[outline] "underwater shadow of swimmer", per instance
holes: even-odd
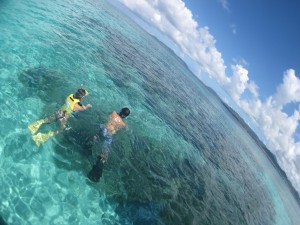
[[[185,159],[178,159],[175,155],[166,153],[169,151],[162,151],[163,147],[160,142],[155,142],[150,138],[136,135],[130,138],[126,132],[121,132],[117,139],[115,140],[114,153],[107,165],[104,165],[104,172],[105,182],[101,187],[101,191],[106,193],[108,200],[119,205],[117,214],[125,221],[131,220],[137,222],[143,222],[143,224],[157,224],[156,222],[168,221],[171,224],[182,224],[182,221],[172,214],[173,210],[177,214],[184,211],[184,216],[188,215],[184,207],[184,203],[187,199],[190,203],[202,206],[202,203],[205,192],[204,184],[199,186],[195,186],[195,180],[198,185],[201,177],[195,176],[195,171],[200,172],[198,166],[192,161]],[[90,124],[76,121],[76,125],[71,130],[67,131],[59,142],[62,144],[55,147],[55,156],[54,161],[57,167],[71,171],[80,171],[81,176],[87,176],[93,164],[96,172],[100,172],[99,174],[92,174],[97,182],[97,175],[100,179],[103,165],[92,162],[95,158],[89,161],[91,146],[87,140],[95,134]],[[191,196],[186,199],[185,190],[192,190]],[[134,215],[134,218],[123,212],[125,210],[130,214]],[[58,175],[56,181],[61,182]],[[96,184],[95,188],[98,189]]]
[[[58,140],[60,144],[56,145],[54,149],[55,153],[54,158],[54,162],[58,168],[71,171],[80,171],[87,176],[93,165],[97,164],[97,159],[93,154],[93,148],[97,148],[97,144],[94,140],[94,136],[98,130],[98,124],[93,124],[88,121],[94,121],[95,115],[90,115],[86,114],[84,115],[80,115],[77,119],[69,121],[70,129],[65,131],[62,136]],[[102,113],[97,112],[97,116]],[[98,167],[103,166],[98,163]],[[104,168],[102,167],[101,170]]]
[[[178,161],[175,156],[168,156],[171,162],[162,161],[160,152],[161,147],[160,143],[150,144],[151,140],[145,137],[134,140],[128,139],[126,134],[122,132],[116,142],[121,141],[123,148],[114,148],[115,154],[111,157],[108,165],[104,165],[104,169],[105,183],[102,187],[101,191],[106,193],[108,200],[119,205],[117,212],[122,220],[126,221],[131,220],[143,224],[156,224],[163,221],[175,222],[172,224],[181,224],[176,222],[177,217],[173,217],[171,212],[174,210],[178,213],[183,210],[185,198],[180,196],[184,196],[185,190],[191,189],[190,186],[193,186],[194,192],[188,200],[193,202],[197,201],[197,205],[201,205],[203,197],[201,192],[205,190],[203,186],[195,187],[194,180],[187,181],[188,175],[192,175],[197,169],[195,164],[188,160]],[[86,125],[82,125],[77,129],[76,127],[65,134],[60,143],[68,148],[64,148],[58,145],[55,148],[56,156],[54,159],[56,166],[65,170],[72,170],[81,171],[81,174],[88,175],[89,171],[95,171],[90,174],[96,183],[101,176],[101,170],[103,170],[103,164],[100,164],[99,157],[96,164],[89,161],[91,144],[87,141],[94,134],[91,129],[81,127]],[[61,182],[58,175],[57,182]],[[178,195],[174,195],[174,192],[178,192]],[[128,216],[128,213],[134,217]],[[91,169],[91,165],[95,167]]]
[[[74,170],[78,171],[79,170],[84,171],[82,172],[87,173],[87,168],[90,163],[92,156],[92,140],[93,136],[90,133],[88,129],[83,129],[77,130],[72,128],[68,131],[64,131],[62,139],[61,137],[59,141],[60,144],[55,146],[54,150],[55,154],[54,158],[54,162],[58,168],[62,168],[62,169],[71,171]]]
[[[70,132],[65,132],[64,137],[59,140],[60,144],[55,146],[53,160],[57,168],[68,171],[75,171],[79,172],[80,176],[86,177],[87,184],[92,182],[97,184],[102,176],[103,169],[105,168],[105,164],[101,161],[100,157],[93,157],[92,148],[96,144],[93,140],[94,136],[90,135],[89,131],[84,129],[79,130],[70,130]],[[54,178],[57,182],[61,182],[59,175]]]
[[[55,71],[50,69],[43,66],[31,68],[19,73],[18,80],[23,84],[24,88],[21,88],[18,93],[18,97],[21,99],[32,97],[37,97],[46,103],[43,110],[44,114],[53,113],[59,105],[60,106],[65,97],[67,91],[62,91],[66,89],[66,83],[67,83],[66,79]]]

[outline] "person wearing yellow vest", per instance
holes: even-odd
[[[92,105],[90,104],[84,105],[80,102],[88,95],[88,93],[85,89],[81,88],[74,94],[71,94],[66,98],[65,103],[55,114],[39,120],[34,122],[28,126],[28,127],[31,132],[33,136],[32,137],[38,147],[40,146],[40,144],[46,141],[51,137],[60,133],[67,129],[67,122],[68,118],[74,116],[77,112],[86,110],[87,109],[92,107]],[[37,133],[35,136],[34,134],[38,131],[42,124],[47,123],[53,122],[54,121],[59,121],[60,125],[60,130],[54,131],[50,131],[47,133]]]

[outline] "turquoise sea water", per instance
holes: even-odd
[[[170,50],[104,1],[74,1],[0,0],[0,77],[1,84],[0,100],[1,104],[0,133],[0,215],[7,224],[178,224],[257,224],[298,225],[300,220],[300,210],[287,185],[262,150],[214,94],[195,78],[181,60]],[[71,130],[44,143],[40,148],[36,147],[27,128],[28,124],[52,113],[60,107],[66,97],[82,85],[91,93],[83,102],[92,104],[93,108],[70,120]],[[98,142],[93,148],[93,156],[86,156],[82,140],[98,132],[98,124],[105,122],[108,114],[112,111],[127,105],[133,113],[127,118],[128,128],[119,132],[114,139],[112,152],[103,172],[103,176],[99,183],[91,183],[86,177],[100,149]],[[51,124],[42,129],[57,129],[56,124]]]

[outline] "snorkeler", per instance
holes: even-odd
[[[103,164],[107,161],[109,153],[110,153],[112,140],[113,140],[113,136],[116,132],[122,128],[126,127],[126,124],[123,119],[124,119],[130,114],[130,110],[127,108],[122,108],[120,112],[116,113],[115,111],[110,114],[108,121],[105,125],[101,124],[100,125],[100,136],[104,139],[103,148],[100,155],[97,158],[96,164],[92,167],[92,169],[88,174],[88,178],[94,182],[98,182],[101,176],[102,176]]]
[[[88,93],[85,89],[81,88],[75,93],[77,94],[71,94],[66,98],[65,103],[59,110],[52,115],[43,119],[34,122],[28,126],[28,127],[32,134],[34,134],[38,131],[42,124],[47,123],[49,123],[55,121],[59,121],[60,125],[60,129],[56,131],[50,131],[47,133],[38,133],[32,137],[38,147],[40,146],[40,144],[46,141],[51,137],[60,133],[67,129],[67,121],[69,117],[74,116],[77,112],[86,110],[87,109],[92,107],[92,104],[82,105],[81,102],[88,94]]]

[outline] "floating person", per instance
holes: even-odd
[[[122,128],[126,127],[126,124],[123,119],[127,117],[130,113],[130,110],[127,108],[122,108],[120,112],[116,113],[115,111],[110,114],[108,121],[105,125],[101,124],[100,125],[100,130],[99,134],[104,140],[101,153],[97,158],[95,165],[93,165],[92,170],[88,173],[88,177],[91,181],[98,182],[101,176],[102,176],[103,166],[106,161],[111,150],[111,144],[113,139],[113,135],[119,130]],[[97,138],[96,136],[95,139]]]
[[[69,117],[74,116],[77,112],[81,111],[85,111],[87,109],[92,107],[92,104],[82,105],[81,102],[88,94],[88,93],[85,89],[81,88],[74,94],[71,94],[66,98],[65,103],[59,110],[52,115],[47,117],[43,119],[38,120],[30,124],[28,127],[32,134],[32,138],[35,142],[39,148],[40,144],[46,141],[51,137],[56,135],[62,132],[67,129],[67,121]],[[44,123],[49,123],[54,121],[59,121],[60,125],[60,129],[56,131],[50,131],[47,133],[38,133],[34,135]]]

